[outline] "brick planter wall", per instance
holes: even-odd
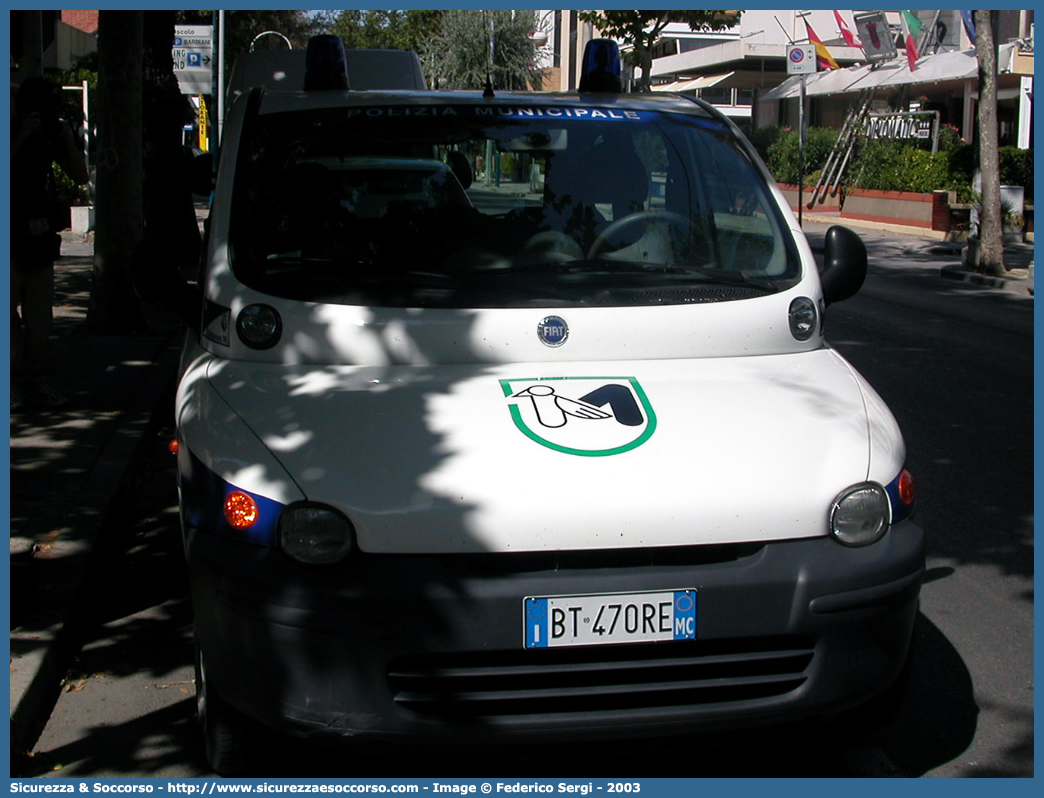
[[[951,233],[956,220],[952,218],[948,192],[915,193],[864,189],[848,189],[842,203],[840,193],[833,197],[827,195],[822,204],[818,200],[812,208],[807,207],[813,191],[809,187],[803,191],[804,212],[834,214],[841,219],[902,226],[931,232],[937,237],[944,237]],[[793,211],[798,213],[798,186],[780,183],[779,187]]]
[[[947,191],[938,191],[926,194],[860,189],[852,189],[847,193],[840,215],[842,219],[895,224],[935,231],[946,232],[951,229],[951,222]]]

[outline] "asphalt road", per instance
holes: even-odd
[[[485,752],[453,750],[363,751],[352,756],[272,741],[267,776],[299,777],[374,776],[741,776],[745,777],[918,776],[1031,776],[1033,772],[1033,684],[1032,299],[942,280],[928,269],[899,274],[875,269],[860,295],[828,310],[829,339],[872,383],[894,411],[907,439],[908,464],[919,481],[919,515],[930,536],[929,570],[916,630],[912,692],[899,717],[870,742],[857,746],[824,732],[784,733],[740,740],[688,738],[660,742]],[[33,775],[63,778],[140,777],[186,778],[210,775],[194,732],[191,618],[177,528],[172,459],[165,448],[170,422],[155,430],[119,529],[112,530],[112,568],[94,575],[91,590],[92,631],[32,759]]]
[[[1033,768],[1033,300],[1002,291],[985,291],[925,274],[902,277],[890,272],[871,276],[858,296],[834,309],[828,320],[831,341],[880,392],[898,419],[907,443],[908,464],[918,481],[920,519],[929,536],[928,578],[922,593],[922,613],[917,630],[914,693],[884,747],[899,773],[940,776],[1031,776]]]

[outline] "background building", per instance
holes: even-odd
[[[715,33],[692,32],[685,24],[670,24],[657,46],[651,72],[653,89],[693,94],[713,103],[743,126],[753,128],[774,125],[798,125],[798,81],[787,78],[786,51],[788,43],[809,43],[809,27],[821,39],[841,69],[810,76],[807,82],[807,125],[841,127],[846,115],[865,89],[874,87],[874,111],[911,105],[940,112],[941,122],[952,124],[969,141],[974,138],[977,92],[977,60],[958,10],[922,10],[912,12],[923,27],[916,39],[920,57],[912,73],[906,64],[906,54],[900,45],[893,60],[869,66],[863,48],[847,45],[833,10],[746,10],[735,28]],[[1033,10],[1000,11],[995,40],[1001,44],[999,63],[999,110],[1001,144],[1032,147]],[[901,11],[883,11],[892,43],[902,36]],[[847,29],[859,36],[855,18],[867,10],[841,10],[837,12]],[[590,38],[597,32],[584,32],[581,26],[579,39]]]
[[[572,91],[578,88],[583,50],[587,42],[597,37],[597,33],[590,24],[580,21],[576,10],[538,10],[537,14],[537,27],[535,39],[539,47],[537,64],[544,69],[544,81],[540,89],[548,91]]]
[[[26,76],[41,75],[49,71],[70,70],[81,57],[97,50],[98,11],[18,10],[11,10],[10,15],[11,62],[12,83],[18,85]]]

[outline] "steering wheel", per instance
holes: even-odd
[[[641,223],[647,225],[656,221],[661,221],[671,225],[684,225],[687,229],[691,224],[691,220],[679,213],[661,209],[659,210],[642,211],[625,216],[609,224],[593,241],[587,253],[587,259],[594,259],[606,244],[609,238],[624,229]]]
[[[521,250],[523,254],[538,261],[545,262],[569,262],[583,259],[584,255],[581,245],[568,235],[559,231],[547,230],[534,235],[526,241]]]

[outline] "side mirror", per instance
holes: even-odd
[[[191,159],[189,177],[190,189],[195,196],[209,197],[212,191],[214,162],[212,153],[200,153]]]
[[[866,246],[858,235],[848,228],[840,226],[831,226],[825,235],[824,258],[824,266],[820,273],[820,278],[824,294],[824,300],[827,305],[847,299],[857,293],[864,281],[867,271],[867,253]]]
[[[144,239],[136,247],[132,256],[131,269],[132,285],[139,298],[166,312],[175,314],[192,329],[199,324],[203,307],[202,293],[197,286],[184,280],[179,273],[179,265],[169,246],[158,245],[155,241]]]

